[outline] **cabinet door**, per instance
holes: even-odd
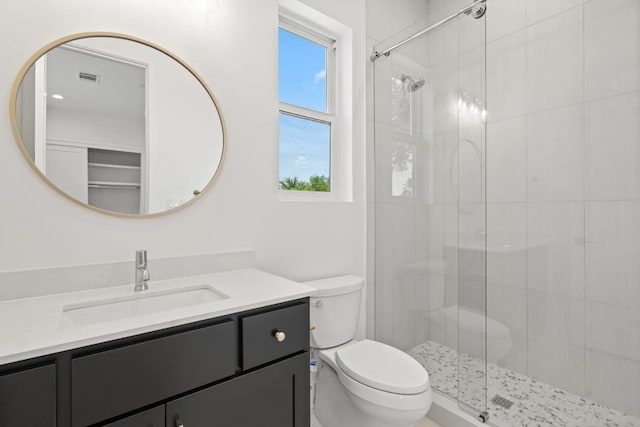
[[[309,427],[309,354],[305,352],[299,355],[189,395],[166,404],[166,427],[200,427],[204,426],[229,427],[252,427],[261,426],[294,427]]]
[[[71,196],[85,203],[88,203],[88,183],[87,148],[70,146],[47,143],[46,152],[46,176],[58,187]]]
[[[55,418],[55,369],[53,365],[40,367],[26,370],[6,375],[0,377],[0,426],[54,427],[56,425]]]

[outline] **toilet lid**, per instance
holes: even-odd
[[[364,340],[336,351],[336,361],[339,367],[350,377],[368,386],[388,392],[400,394],[418,394],[427,390],[429,386],[429,380],[427,372],[421,364],[407,354],[393,347],[379,342],[368,340]]]

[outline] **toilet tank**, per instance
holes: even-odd
[[[362,277],[347,275],[305,282],[305,285],[315,288],[317,292],[310,298],[310,324],[315,327],[310,334],[310,347],[315,348],[328,348],[340,345],[354,339],[356,332],[360,313],[361,295],[364,281]]]

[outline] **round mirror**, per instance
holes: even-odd
[[[225,141],[225,128],[221,112],[211,91],[198,75],[176,56],[151,43],[120,34],[92,33],[71,36],[50,44],[36,53],[20,72],[12,93],[11,117],[15,135],[21,150],[36,172],[57,191],[72,200],[99,211],[120,215],[156,215],[191,203],[210,186],[222,163]]]

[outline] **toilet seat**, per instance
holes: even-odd
[[[382,346],[385,344],[367,340],[361,341],[353,341],[338,347],[335,347],[330,349],[318,350],[318,356],[332,367],[336,373],[340,382],[349,392],[358,397],[373,404],[392,409],[404,411],[418,411],[422,410],[427,411],[431,404],[431,390],[426,372],[422,366],[416,361],[423,373],[427,376],[426,385],[422,386],[423,391],[413,394],[403,394],[386,391],[367,385],[350,376],[338,365],[337,358],[337,354],[366,341],[373,342],[376,349],[378,344]],[[369,343],[359,349],[364,350],[373,348]],[[391,347],[394,351],[402,353],[400,350]]]
[[[391,346],[379,342],[368,340],[363,340],[336,350],[336,363],[346,375],[367,386],[383,391],[397,394],[410,395],[422,393],[429,388],[429,377],[423,366],[409,355]]]
[[[359,382],[345,374],[341,369],[337,370],[338,377],[341,383],[350,393],[366,401],[379,406],[402,411],[418,411],[422,410],[426,413],[431,404],[431,392],[429,388],[420,394],[406,395],[387,392],[370,387]]]

